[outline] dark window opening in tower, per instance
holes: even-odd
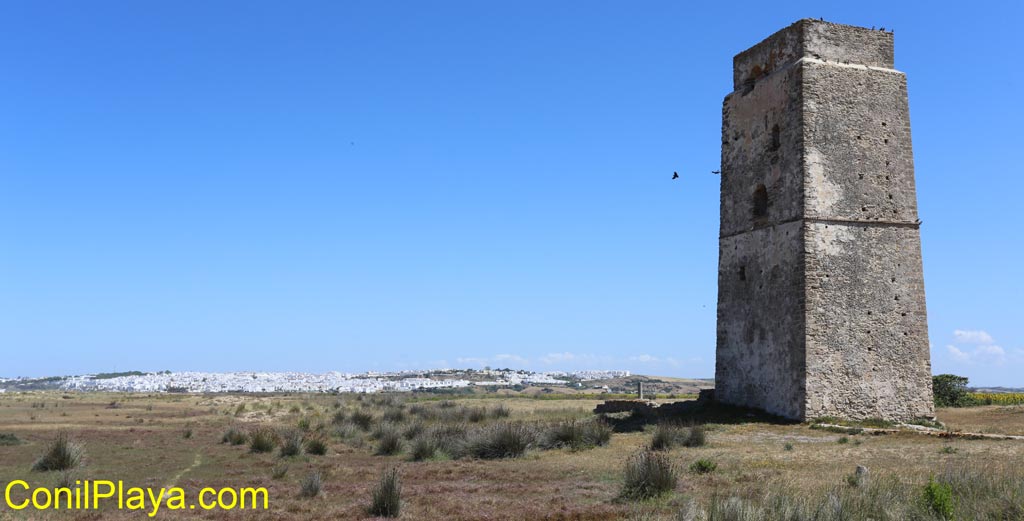
[[[753,199],[753,219],[761,219],[767,217],[768,211],[768,196],[766,188],[763,184],[757,186],[754,192]]]

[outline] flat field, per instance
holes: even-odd
[[[677,418],[684,425],[704,424],[706,444],[676,445],[659,452],[674,466],[678,479],[668,492],[646,500],[623,496],[624,468],[629,458],[649,447],[658,427],[624,419],[612,420],[618,430],[609,437],[574,438],[574,429],[598,421],[592,411],[600,400],[510,397],[442,399],[426,396],[129,394],[32,392],[0,394],[0,486],[22,479],[34,487],[54,488],[63,480],[122,480],[126,487],[182,487],[190,504],[203,487],[265,487],[269,492],[269,510],[169,510],[166,506],[156,513],[157,519],[368,519],[372,493],[385,469],[397,466],[402,487],[400,519],[491,520],[558,519],[770,519],[777,516],[777,503],[786,502],[794,512],[829,509],[830,515],[791,518],[843,519],[1024,519],[1024,482],[1018,468],[1024,459],[1024,441],[946,438],[907,433],[885,435],[847,434],[772,421],[739,413],[711,418]],[[938,418],[953,430],[1024,435],[1024,406],[987,406],[938,410]],[[145,513],[117,510],[115,503],[102,502],[100,511],[15,510],[0,502],[0,519],[141,519]],[[84,451],[81,462],[71,472],[31,470],[62,430]],[[519,426],[512,434],[523,439],[495,441],[506,452],[490,453],[482,440],[504,427]],[[270,452],[252,452],[250,434],[263,427],[274,445]],[[321,475],[320,491],[312,498],[301,495],[302,483],[315,471]],[[952,497],[947,509],[929,488],[930,478],[950,488]],[[298,440],[299,455],[281,456],[281,446],[288,439]],[[240,435],[238,445],[222,441],[231,428]],[[884,512],[835,516],[835,509]],[[692,464],[706,459],[714,469],[702,473]],[[870,477],[858,482],[856,466],[866,466]],[[325,454],[316,455],[315,442],[323,442]]]

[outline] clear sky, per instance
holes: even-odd
[[[1021,210],[1024,205],[1021,4],[859,2],[436,2],[74,1],[0,3],[0,376],[65,374],[128,369],[351,371],[434,367],[623,368],[654,375],[713,376],[718,224],[718,176],[722,98],[731,90],[731,57],[801,17],[896,29],[896,66],[908,74],[934,371],[968,375],[975,384],[1024,386],[1024,342]]]

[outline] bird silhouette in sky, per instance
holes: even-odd
[[[679,176],[677,172],[673,172],[673,176],[672,178],[673,180],[679,178]]]
[[[717,175],[721,173],[721,171],[719,170],[714,170],[710,173]]]

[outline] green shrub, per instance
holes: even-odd
[[[193,429],[189,428],[186,428],[182,433],[182,437],[185,439],[191,439],[193,435]]]
[[[313,455],[325,455],[328,450],[328,445],[321,437],[314,437],[306,442],[305,453]]]
[[[370,515],[380,517],[399,517],[401,508],[401,483],[397,468],[393,467],[384,471],[378,484],[372,492],[371,503],[367,511]]]
[[[285,432],[281,439],[281,444],[279,453],[280,457],[290,457],[299,455],[302,451],[302,437],[301,433],[295,430],[290,430]]]
[[[479,428],[469,433],[463,447],[463,454],[480,459],[514,458],[522,456],[534,442],[535,437],[533,431],[528,427],[518,423],[503,422]]]
[[[631,456],[626,462],[624,479],[621,497],[629,499],[645,499],[655,497],[675,489],[678,481],[678,472],[666,454],[645,450]]]
[[[792,443],[786,443],[784,446],[784,450],[787,451],[791,451],[795,448],[794,447]]]
[[[940,407],[961,407],[973,405],[974,400],[972,399],[967,390],[968,378],[950,374],[933,375],[933,393],[935,406]]]
[[[250,452],[255,453],[264,453],[273,451],[277,444],[278,438],[274,431],[265,427],[258,427],[249,434],[249,444]]]
[[[298,429],[304,432],[309,432],[311,425],[311,421],[309,417],[305,416],[298,420],[297,425]]]
[[[845,436],[841,436],[837,441],[837,443],[842,444],[846,444],[849,442],[849,438]]]
[[[10,433],[0,433],[0,446],[12,446],[21,444],[21,440],[14,434]]]
[[[712,472],[717,468],[717,463],[709,459],[703,458],[699,459],[690,465],[689,470],[692,472],[699,474],[704,474]]]
[[[954,502],[952,485],[936,482],[934,478],[930,478],[928,483],[924,488],[922,495],[922,501],[927,508],[938,517],[945,520],[952,519],[954,510]]]
[[[955,448],[947,445],[942,448],[939,452],[943,454],[954,454],[958,452],[959,451]]]
[[[300,497],[310,498],[315,497],[320,493],[322,486],[322,478],[321,474],[318,470],[314,470],[303,479],[300,485]]]
[[[73,469],[79,465],[84,455],[84,451],[81,445],[70,440],[68,435],[65,431],[60,431],[55,439],[49,444],[45,453],[36,460],[32,467],[32,471],[63,471]]]

